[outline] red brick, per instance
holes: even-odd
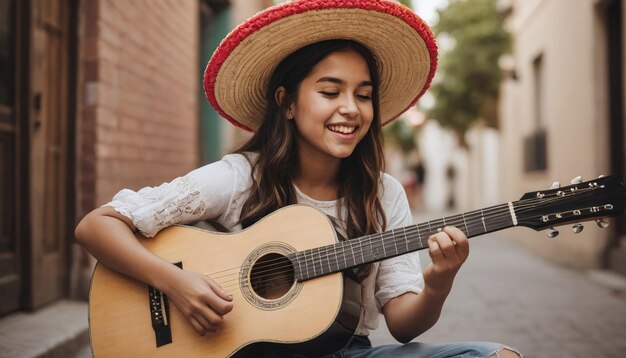
[[[182,2],[99,0],[92,0],[84,10],[93,14],[85,24],[85,47],[82,51],[85,83],[95,81],[96,100],[92,103],[83,101],[79,147],[84,151],[79,162],[82,177],[80,199],[83,207],[89,203],[106,201],[122,187],[137,188],[147,185],[158,185],[192,169],[197,161],[197,89],[199,85],[197,55],[197,28],[198,10],[196,1]],[[85,110],[90,106],[96,106],[94,111]]]
[[[96,146],[96,155],[98,159],[106,159],[119,157],[120,155],[119,151],[117,146],[103,143],[97,143]]]

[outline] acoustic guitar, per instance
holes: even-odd
[[[519,225],[540,231],[558,225],[596,219],[600,227],[609,226],[604,217],[623,215],[625,205],[624,186],[613,177],[602,177],[594,180],[559,188],[526,193],[520,200],[349,240],[340,240],[329,218],[314,208],[302,205],[289,206],[276,211],[247,229],[233,234],[217,233],[184,226],[173,226],[163,230],[152,240],[138,235],[138,240],[150,251],[185,270],[206,274],[234,295],[234,307],[216,333],[199,336],[174,305],[170,305],[166,296],[154,288],[97,264],[92,278],[89,302],[89,320],[92,351],[95,357],[214,357],[245,356],[280,355],[290,352],[308,356],[320,356],[340,349],[353,333],[359,320],[360,306],[346,303],[344,296],[349,285],[358,286],[348,275],[354,267],[427,248],[427,238],[447,225],[457,226],[470,238]],[[583,227],[576,224],[573,231],[579,231]]]

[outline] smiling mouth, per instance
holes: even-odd
[[[357,127],[340,125],[331,125],[326,127],[333,132],[343,134],[350,134],[354,133],[357,129]]]

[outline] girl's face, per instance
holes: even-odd
[[[372,97],[373,88],[367,63],[358,53],[352,50],[346,50],[332,53],[316,65],[308,76],[301,82],[295,103],[290,106],[290,112],[286,115],[294,121],[298,132],[298,144],[301,154],[332,159],[346,158],[352,153],[359,142],[367,133],[373,118],[373,110]]]

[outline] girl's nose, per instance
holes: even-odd
[[[359,113],[358,108],[354,99],[352,98],[347,98],[344,102],[339,108],[339,113],[343,116],[351,118],[357,117]]]

